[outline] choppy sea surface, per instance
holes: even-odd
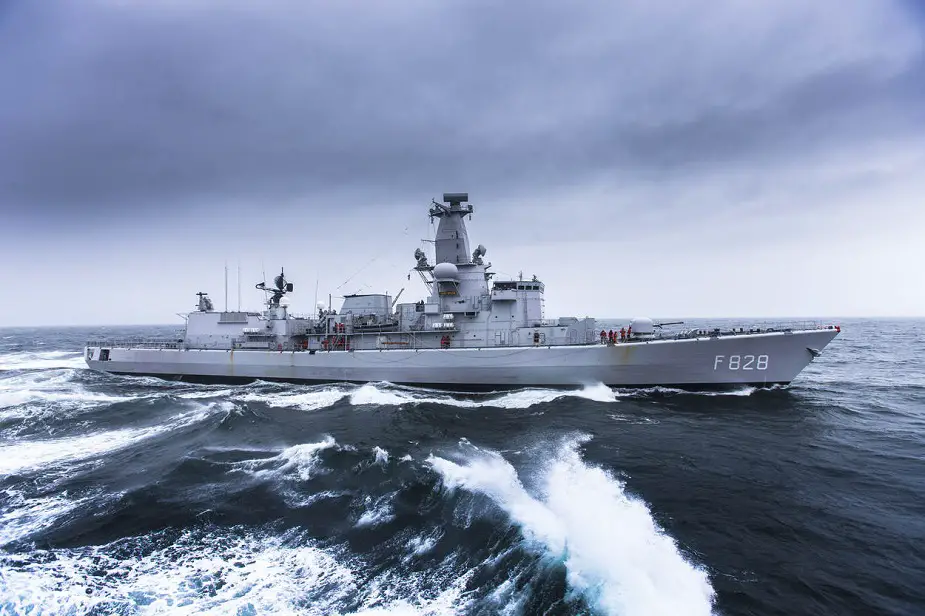
[[[614,390],[601,385],[574,391],[534,389],[465,396],[375,382],[360,386],[298,386],[262,383],[240,386],[207,386],[93,373],[83,364],[81,346],[89,336],[172,333],[176,328],[0,329],[0,614],[511,614],[725,615],[925,614],[925,320],[842,320],[842,333],[789,388],[697,394],[668,389]]]

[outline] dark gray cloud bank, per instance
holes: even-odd
[[[323,294],[359,290],[339,286],[359,268],[355,286],[396,291],[405,281],[410,254],[427,232],[426,203],[443,190],[468,190],[479,208],[471,229],[502,272],[533,271],[547,281],[549,312],[601,315],[672,315],[925,314],[920,268],[925,255],[919,239],[925,219],[925,14],[915,2],[876,0],[801,2],[676,1],[668,2],[262,2],[85,0],[81,2],[8,2],[0,5],[0,129],[1,282],[8,288],[37,272],[56,289],[55,300],[25,313],[11,301],[0,307],[0,323],[164,322],[204,284],[219,292],[225,259],[251,273],[284,263]],[[126,281],[118,292],[94,288],[93,282],[112,274]]]

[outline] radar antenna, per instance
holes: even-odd
[[[468,193],[443,193],[443,203],[439,203],[433,199],[429,213],[432,219],[435,217],[439,218],[453,214],[457,214],[461,216],[471,215],[474,209],[472,204],[467,202],[469,201]],[[448,203],[448,205],[443,204]]]
[[[259,283],[254,287],[265,292],[265,294],[273,294],[267,301],[268,305],[273,306],[279,306],[280,301],[287,292],[292,292],[294,287],[292,283],[286,280],[283,267],[281,273],[274,278],[274,284],[275,288],[268,288],[265,282]]]
[[[484,245],[479,244],[472,256],[472,262],[478,265],[482,265],[483,263],[482,257],[486,254],[487,251]]]
[[[210,312],[214,310],[213,304],[211,300],[206,292],[197,292],[196,294],[199,298],[197,310],[201,312]]]

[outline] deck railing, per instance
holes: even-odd
[[[292,352],[330,352],[355,350],[430,349],[446,348],[442,343],[443,335],[455,333],[455,330],[438,330],[434,332],[378,332],[326,334],[309,334],[287,342],[265,341],[249,342],[245,339],[236,339],[219,342],[191,345],[178,338],[128,338],[91,340],[86,343],[89,347],[181,350],[250,350]],[[622,342],[639,342],[661,340],[679,340],[706,337],[725,337],[764,333],[787,332],[822,329],[836,329],[831,325],[821,325],[815,322],[802,321],[798,322],[761,322],[749,327],[723,328],[708,325],[679,331],[658,331],[652,335],[636,337]],[[600,344],[599,331],[586,333],[588,339],[571,342],[557,340],[550,342],[541,337],[539,344],[534,344],[532,336],[528,335],[515,343],[508,338],[506,344],[493,339],[477,340],[453,339],[448,348],[514,348]]]

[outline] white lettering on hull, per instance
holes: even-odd
[[[747,371],[757,370],[762,371],[767,370],[769,361],[769,356],[765,354],[760,355],[730,355],[727,362],[724,355],[719,355],[715,356],[714,365],[714,371],[718,370],[724,363],[728,369],[732,371],[740,370]]]

